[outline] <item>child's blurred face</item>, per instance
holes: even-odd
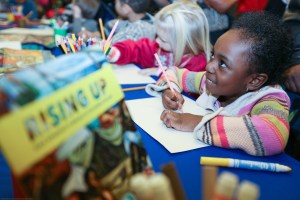
[[[126,17],[124,11],[123,7],[124,5],[119,1],[121,0],[115,0],[115,9],[117,13],[120,17]]]
[[[247,88],[247,84],[251,78],[249,72],[249,65],[247,61],[249,54],[250,46],[242,41],[238,35],[239,31],[235,30],[230,30],[221,36],[217,41],[214,47],[213,55],[206,68],[207,73],[206,74],[207,78],[206,83],[208,91],[213,95],[219,98],[225,102],[230,103],[235,100],[246,92]]]
[[[19,4],[24,4],[26,0],[17,0],[15,1]]]
[[[156,41],[161,49],[165,50],[166,51],[172,51],[172,49],[169,39],[170,41],[170,36],[168,35],[166,31],[160,28],[157,28],[157,36]]]

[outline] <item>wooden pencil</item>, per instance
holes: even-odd
[[[139,87],[125,88],[121,89],[123,90],[123,92],[129,91],[142,90],[146,88],[146,86],[139,86]]]
[[[102,40],[106,40],[104,30],[103,23],[101,18],[99,18],[99,23],[100,29]]]

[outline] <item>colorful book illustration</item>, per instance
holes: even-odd
[[[0,41],[19,41],[23,44],[33,43],[37,44],[42,45],[48,48],[54,48],[56,45],[54,39],[54,34],[53,29],[39,29],[19,28],[12,28],[10,29],[1,30],[0,33]]]
[[[102,199],[107,196],[116,199],[121,199],[128,190],[130,177],[136,173],[141,172],[151,165],[139,133],[134,125],[124,100],[124,95],[115,77],[111,65],[107,63],[103,54],[92,52],[80,52],[59,57],[55,60],[3,76],[0,80],[0,146],[12,170],[14,179],[19,187],[19,193],[15,194],[14,198],[53,199]]]
[[[2,73],[6,73],[13,72],[17,70],[32,66],[46,62],[56,58],[51,54],[51,51],[47,50],[19,50],[6,48],[2,48],[1,50],[0,48],[0,72]]]

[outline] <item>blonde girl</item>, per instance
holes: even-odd
[[[167,67],[172,66],[176,66],[180,68],[185,68],[191,71],[204,71],[208,59],[210,55],[211,45],[209,41],[209,29],[206,17],[202,9],[195,3],[188,1],[179,1],[162,8],[155,16],[156,39],[152,40],[145,38],[136,41],[128,40],[114,44],[108,56],[109,61],[120,65],[130,63],[134,63],[144,68],[158,67],[154,54],[158,54],[163,65]]]

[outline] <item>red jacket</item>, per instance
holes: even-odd
[[[158,54],[163,66],[174,66],[173,58],[173,54],[171,52],[167,52],[159,48],[159,46],[155,39],[152,41],[147,38],[143,38],[136,41],[128,40],[116,43],[113,46],[117,48],[121,53],[120,57],[116,63],[116,64],[121,65],[130,63],[134,63],[140,66],[145,68],[158,67],[158,64],[153,54],[157,53]],[[178,67],[185,68],[190,71],[194,71],[196,72],[200,71],[204,71],[207,63],[206,58],[204,52],[195,56],[184,56]]]
[[[269,0],[239,0],[237,3],[237,11],[238,15],[239,15],[246,12],[255,11],[260,11],[265,9],[267,5],[268,1]]]

